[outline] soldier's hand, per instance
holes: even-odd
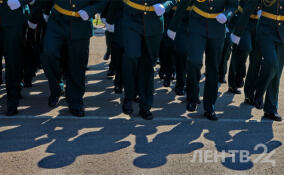
[[[106,29],[107,31],[112,33],[115,32],[115,25],[113,24],[108,24],[106,21]]]
[[[219,14],[216,18],[216,19],[219,23],[224,24],[227,22],[227,18],[225,14],[223,13]]]
[[[153,5],[153,6],[155,10],[156,15],[157,13],[157,16],[162,16],[165,12],[165,7],[161,4],[157,4]]]
[[[262,10],[258,10],[257,15],[259,19],[262,15]]]
[[[87,21],[89,18],[89,16],[85,10],[82,10],[78,11],[78,12],[81,18],[85,21]]]
[[[176,34],[177,33],[173,31],[169,29],[168,28],[167,33],[168,37],[173,40],[175,40]]]
[[[239,45],[240,39],[241,38],[236,35],[232,33],[231,35],[231,39],[234,44]]]
[[[11,10],[15,10],[21,7],[21,5],[19,1],[20,0],[8,0],[7,3],[9,7]]]
[[[37,28],[37,24],[31,23],[33,22],[28,21],[28,24],[29,28],[35,30]]]
[[[44,14],[43,13],[43,18],[46,23],[48,22],[49,16],[50,15]]]

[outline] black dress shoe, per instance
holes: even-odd
[[[167,79],[165,79],[163,83],[163,86],[166,87],[170,87],[171,83],[171,80]]]
[[[152,113],[148,110],[141,110],[140,109],[139,114],[143,119],[148,120],[152,120],[154,118]]]
[[[108,70],[107,75],[109,77],[116,75],[114,74],[116,73],[112,70]]]
[[[264,117],[268,118],[275,121],[282,121],[282,120],[281,116],[277,113],[264,113]]]
[[[108,60],[110,57],[110,52],[106,52],[103,59],[106,60]]]
[[[81,110],[69,108],[69,112],[73,115],[79,117],[84,117],[85,115],[84,109],[83,111],[81,108]]]
[[[221,79],[220,77],[218,81],[220,82],[218,83],[225,84],[227,83],[226,79],[222,77]]]
[[[26,82],[24,82],[24,87],[27,88],[31,88],[32,86],[32,82],[28,81]]]
[[[6,116],[13,116],[18,114],[18,112],[17,108],[13,108],[15,107],[11,108],[8,108],[6,114]]]
[[[182,88],[176,87],[175,90],[176,95],[181,96],[185,95],[184,88]]]
[[[262,99],[256,98],[255,97],[254,104],[254,105],[257,109],[262,110],[264,108],[263,101]]]
[[[238,79],[240,80],[236,80],[236,85],[238,88],[242,88],[244,86],[244,82],[243,78]]]
[[[218,120],[218,118],[215,112],[205,112],[204,115],[206,117],[210,120],[214,121]]]
[[[120,86],[116,86],[115,85],[114,90],[116,94],[121,94],[122,92],[122,87]]]
[[[197,104],[192,102],[188,102],[187,105],[186,109],[187,107],[187,111],[192,112],[196,111],[197,107]]]
[[[241,94],[241,91],[236,88],[229,87],[228,92],[235,94]]]
[[[132,102],[130,100],[126,99],[124,99],[122,109],[124,114],[125,114],[129,115],[133,113],[133,109]]]
[[[51,96],[48,98],[48,106],[50,107],[54,107],[58,104],[59,100],[59,97],[55,97]]]
[[[254,101],[250,98],[245,98],[244,103],[246,103],[246,104],[254,106]]]

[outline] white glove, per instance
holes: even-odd
[[[262,10],[258,10],[257,15],[259,19],[262,15]]]
[[[240,41],[240,37],[237,36],[232,33],[231,35],[231,39],[234,44],[239,45]]]
[[[106,25],[106,18],[101,18],[102,23]]]
[[[161,4],[160,3],[158,4],[153,5],[153,6],[155,10],[155,14],[156,12],[157,16],[162,16],[165,12],[165,7]]]
[[[19,1],[20,0],[8,0],[7,3],[9,7],[11,10],[15,10],[21,7],[21,5]]]
[[[78,12],[81,18],[85,21],[87,21],[89,18],[89,16],[85,10],[82,10],[78,11]]]
[[[115,28],[114,24],[108,24],[106,21],[106,29],[107,31],[112,33],[115,32]]]
[[[44,21],[47,23],[49,18],[49,15],[43,14]]]
[[[28,21],[28,24],[29,28],[33,29],[34,31],[37,27],[37,24],[31,23],[33,22]]]
[[[169,29],[168,28],[167,33],[168,37],[173,40],[175,40],[176,34],[177,33],[173,31]]]
[[[29,2],[29,5],[34,5],[36,1],[37,0],[31,0],[33,1]]]
[[[227,22],[227,18],[224,13],[219,14],[216,18],[216,19],[219,23],[224,24]]]

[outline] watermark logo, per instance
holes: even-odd
[[[251,154],[249,150],[226,150],[228,151],[223,150],[220,152],[216,150],[215,151],[209,150],[200,150],[194,151],[193,156],[193,160],[192,158],[191,163],[217,163],[221,161],[225,163],[227,157],[228,159],[228,153],[229,155],[232,163],[245,163],[252,162],[256,164],[259,163],[270,163],[274,168],[276,165],[276,161],[271,159],[271,157],[275,154],[275,150],[268,152],[268,147],[264,144],[257,144],[253,149],[253,151],[257,152],[261,151],[261,153],[257,155],[257,157],[253,159],[249,157]]]

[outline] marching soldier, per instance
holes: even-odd
[[[23,10],[24,6],[28,3],[32,3],[35,1],[27,0],[0,0],[0,32],[1,44],[3,48],[3,52],[5,60],[6,66],[6,77],[7,99],[7,110],[6,115],[10,116],[18,114],[17,108],[19,104],[20,92],[20,88],[21,90],[20,84],[22,76],[21,72],[22,68],[23,45],[24,43],[24,24],[26,20]]]
[[[133,111],[132,103],[136,96],[136,77],[138,82],[138,90],[140,105],[140,109],[139,113],[142,118],[149,120],[153,119],[153,115],[150,111],[153,103],[154,83],[154,72],[153,67],[156,63],[159,52],[160,43],[163,32],[164,23],[163,14],[174,6],[176,2],[173,0],[148,0],[143,3],[139,0],[113,0],[110,9],[112,11],[117,8],[124,6],[123,26],[124,38],[123,37],[125,55],[123,62],[123,81],[125,92],[125,98],[123,104],[123,112],[130,115]],[[111,15],[107,22],[111,24],[109,28],[115,29],[113,22],[114,15]]]
[[[217,98],[218,88],[218,68],[219,66],[221,53],[223,48],[225,32],[225,24],[233,15],[237,6],[237,0],[220,0],[216,1],[206,0],[183,0],[178,6],[177,11],[169,28],[168,34],[170,38],[175,39],[177,26],[181,21],[184,12],[191,2],[193,3],[193,8],[190,17],[189,24],[190,28],[189,47],[189,56],[187,62],[187,75],[190,83],[187,86],[187,110],[192,112],[196,110],[199,99],[199,83],[201,75],[201,70],[203,62],[203,57],[204,51],[206,59],[205,61],[206,67],[206,77],[203,102],[204,100],[204,107],[205,111],[204,116],[211,120],[216,120],[218,119],[215,113],[214,106]]]
[[[264,94],[266,93],[264,108],[264,116],[273,120],[278,121],[282,120],[281,116],[277,113],[278,107],[278,97],[281,74],[283,69],[284,59],[284,10],[283,6],[284,4],[284,0],[262,0],[262,13],[257,30],[257,43],[259,46],[263,58],[259,75],[259,77],[256,83],[256,90],[254,98],[254,102],[257,107],[262,103]],[[256,8],[260,0],[249,0],[246,5],[244,11],[241,16],[238,24],[235,30],[234,34],[231,35],[232,41],[237,44],[241,43],[240,42],[240,37],[244,32],[246,27],[249,22],[249,18]]]
[[[161,40],[160,47],[159,57],[160,63],[160,69],[159,73],[161,74],[162,72],[164,75],[160,77],[162,77],[164,82],[163,83],[164,87],[170,87],[172,78],[175,71],[174,52],[174,42],[167,37],[167,33],[165,32],[164,32]],[[165,31],[167,30],[168,26],[169,23],[174,13],[174,11],[172,10],[164,14],[164,21]]]
[[[175,93],[180,96],[184,95],[184,91],[186,80],[186,61],[188,53],[188,44],[187,40],[188,40],[190,36],[189,29],[189,23],[190,13],[188,13],[192,10],[192,6],[188,6],[180,25],[178,27],[176,37],[174,42],[175,46],[175,52],[174,57],[175,55],[176,74],[176,78]],[[176,10],[176,9],[177,8],[173,9]]]
[[[241,37],[241,40],[239,45],[234,45],[233,48],[232,55],[229,72],[229,82],[228,80],[229,88],[229,92],[236,94],[241,94],[241,91],[237,89],[243,87],[244,83],[244,79],[246,75],[246,65],[247,57],[250,56],[250,64],[251,62],[250,68],[254,67],[257,65],[254,60],[260,60],[260,58],[255,58],[261,56],[257,53],[259,53],[258,49],[256,49],[256,28],[258,23],[260,6],[258,6],[255,11],[250,17],[249,23],[245,31]],[[257,76],[250,77],[251,75],[250,73],[248,80],[252,82],[247,82],[245,90],[246,90],[246,94],[247,100],[246,100],[249,104],[252,99],[250,98],[253,94],[253,90],[249,92],[254,83],[257,78]],[[248,2],[244,0],[241,0],[239,4],[236,20],[237,21],[242,12],[246,2]],[[254,73],[252,74],[256,75],[257,75],[257,69],[253,69]],[[251,79],[251,78],[255,78],[256,79]],[[249,71],[252,73],[251,70]]]
[[[111,0],[108,0],[108,2],[105,9],[101,15],[103,17],[105,17],[101,20],[106,22],[106,17],[110,18],[112,14],[113,16],[114,14],[115,18],[112,17],[114,21],[114,25],[116,26],[116,30],[113,32],[108,32],[111,37],[109,42],[111,42],[110,46],[111,59],[115,72],[114,87],[115,85],[114,90],[116,94],[121,94],[122,92],[123,87],[122,82],[122,62],[124,53],[123,40],[123,29],[122,25],[123,17],[123,6],[122,6],[111,13],[110,14],[109,7],[110,3],[111,5]]]
[[[50,107],[54,107],[58,104],[61,93],[61,89],[59,85],[62,73],[61,70],[60,60],[63,51],[66,51],[66,65],[67,69],[66,76],[66,97],[69,107],[69,112],[75,116],[81,117],[84,116],[83,96],[85,91],[85,73],[89,55],[89,50],[90,38],[92,35],[92,21],[91,17],[96,13],[100,12],[103,6],[104,2],[101,0],[70,1],[54,0],[54,5],[49,18],[44,42],[43,54],[41,56],[41,62],[49,83],[51,94],[48,100],[48,104]],[[42,0],[40,3],[44,9],[53,1],[47,1]]]

